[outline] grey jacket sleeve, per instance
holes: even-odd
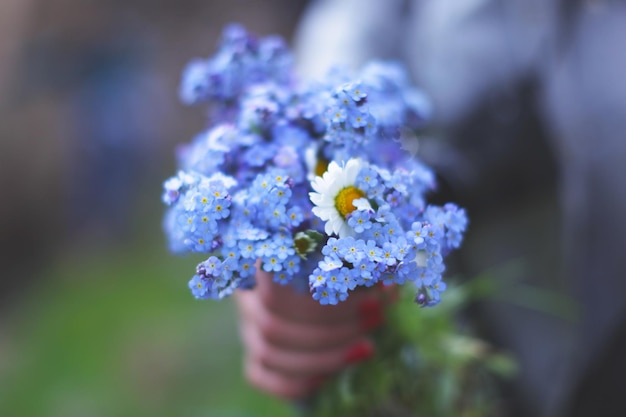
[[[519,355],[522,370],[517,387],[530,415],[592,415],[626,415],[618,384],[603,384],[625,367],[626,360],[613,349],[624,339],[620,326],[626,324],[626,257],[621,253],[626,245],[626,106],[626,48],[626,8],[616,1],[572,2],[553,0],[445,0],[337,1],[326,0],[315,2],[303,21],[297,37],[298,61],[304,73],[318,76],[333,63],[357,67],[372,58],[404,60],[415,80],[434,100],[439,140],[421,145],[422,156],[437,170],[457,201],[468,206],[471,223],[468,240],[460,254],[467,273],[471,274],[520,256],[528,263],[522,278],[526,283],[572,298],[581,309],[580,320],[563,319],[511,303],[493,302],[482,309],[483,319],[495,339]]]

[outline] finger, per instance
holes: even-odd
[[[373,345],[368,339],[362,338],[348,344],[321,350],[312,351],[285,349],[270,343],[262,337],[257,328],[250,324],[244,323],[242,327],[242,336],[247,347],[247,353],[251,358],[267,367],[288,375],[299,376],[318,376],[322,374],[333,374],[344,368],[351,363],[368,358],[373,354]]]
[[[289,317],[280,316],[267,309],[256,294],[250,292],[238,294],[238,304],[241,315],[244,321],[252,323],[258,330],[263,338],[270,343],[280,347],[298,350],[318,350],[336,346],[344,345],[364,335],[368,331],[382,322],[382,316],[381,309],[376,310],[376,304],[363,304],[368,310],[356,320],[350,321],[341,321],[337,323],[325,323],[294,321]]]
[[[292,376],[279,372],[264,365],[248,356],[245,362],[245,374],[246,378],[252,385],[265,392],[280,398],[287,400],[293,400],[302,399],[307,397],[314,392],[318,385],[315,378]]]
[[[360,305],[371,300],[380,300],[380,288],[364,288],[352,292],[346,301],[341,302],[337,305],[320,305],[317,301],[313,300],[310,293],[300,293],[289,285],[283,286],[272,281],[272,275],[263,271],[258,271],[256,276],[257,286],[254,291],[257,291],[264,305],[278,316],[288,317],[295,321],[326,323],[336,323],[344,321],[353,321],[358,320],[360,313]]]

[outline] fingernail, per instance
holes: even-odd
[[[358,343],[351,348],[346,354],[345,359],[344,359],[346,363],[351,364],[359,362],[368,359],[373,355],[374,351],[373,345],[369,341],[364,341]]]
[[[361,318],[360,326],[362,330],[367,331],[371,330],[379,326],[384,320],[384,316],[383,305],[379,299],[367,299],[362,302],[359,306],[359,311]]]
[[[384,317],[381,310],[380,312],[376,313],[369,314],[363,317],[360,324],[363,331],[369,331],[374,329],[380,326],[384,321]]]
[[[367,299],[362,302],[359,306],[359,313],[363,316],[367,316],[375,314],[382,315],[382,305],[379,299]]]

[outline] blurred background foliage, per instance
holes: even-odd
[[[246,385],[241,376],[241,352],[232,302],[215,303],[197,302],[190,298],[182,275],[193,262],[189,259],[178,259],[167,255],[161,246],[159,236],[152,231],[143,236],[154,236],[153,243],[137,240],[76,258],[60,259],[46,267],[46,279],[28,292],[9,314],[8,327],[4,329],[0,378],[0,416],[256,416],[260,415],[287,416],[291,412],[284,404],[258,393]]]
[[[305,2],[301,1],[187,0],[8,0],[0,3],[0,186],[5,192],[0,209],[0,415],[21,417],[122,416],[290,416],[291,408],[248,387],[241,376],[241,350],[232,302],[197,302],[188,294],[187,283],[197,260],[173,257],[167,252],[160,226],[163,207],[160,202],[161,182],[175,171],[174,148],[202,129],[205,119],[201,110],[182,107],[177,96],[180,72],[190,58],[212,54],[223,25],[237,20],[259,34],[278,33],[289,40]]]

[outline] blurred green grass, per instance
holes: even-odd
[[[4,372],[0,372],[0,416],[32,417],[113,416],[204,416],[288,416],[293,414],[291,407],[249,388],[242,377],[241,352],[234,308],[231,301],[216,302],[193,300],[187,288],[187,280],[195,266],[195,258],[178,258],[167,253],[160,237],[153,233],[139,241],[87,253],[71,252],[46,270],[43,278],[33,286],[11,312],[5,332],[4,353],[0,352],[0,364],[6,363]]]

